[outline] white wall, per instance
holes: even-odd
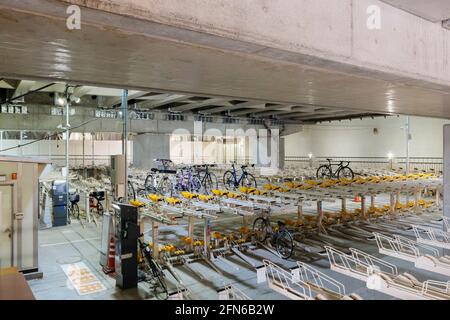
[[[357,120],[328,123],[303,127],[305,131],[286,136],[286,156],[305,156],[310,152],[315,156],[326,156],[343,157],[347,156],[374,157],[384,157],[390,152],[399,158],[406,155],[406,135],[403,129],[406,121],[406,116],[394,117]],[[443,125],[450,123],[450,120],[445,120],[429,118],[411,117],[410,124],[412,139],[410,145],[410,156],[419,157],[443,157]],[[374,134],[373,128],[378,128],[378,134]]]
[[[0,152],[1,155],[24,156],[39,156],[49,158],[55,161],[56,164],[60,165],[64,165],[65,147],[65,141],[46,140],[33,143],[29,145],[19,148],[15,148],[11,150]],[[109,164],[109,155],[122,154],[122,142],[114,140],[85,140],[84,151],[85,165],[91,165],[93,157],[96,164]],[[81,165],[83,156],[83,140],[71,140],[69,145],[71,161],[70,161],[71,165]],[[20,144],[20,140],[4,140],[0,142],[0,150],[16,146]],[[130,162],[133,158],[133,154],[132,141],[129,141],[128,149]],[[23,143],[31,142],[31,140],[24,140]]]

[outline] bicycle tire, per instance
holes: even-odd
[[[276,249],[279,255],[284,259],[289,259],[292,255],[294,247],[293,240],[292,236],[289,231],[285,230],[279,233],[277,238],[276,241]]]
[[[79,221],[80,217],[80,212],[78,204],[74,204],[72,210],[73,210],[73,214],[75,218],[76,217]]]
[[[337,173],[337,177],[338,179],[345,178],[350,179],[354,179],[354,173],[352,169],[350,167],[346,166],[341,168],[340,168]],[[344,172],[347,171],[347,173]]]
[[[128,186],[127,190],[128,194],[128,200],[132,200],[130,199],[136,200],[136,192],[133,185],[129,180],[128,182]]]
[[[329,166],[327,165],[322,165],[317,169],[316,174],[317,179],[322,179],[327,178],[331,179],[332,177],[332,172]]]
[[[102,216],[104,212],[104,209],[102,204],[99,200],[96,207],[97,213],[100,216]]]
[[[223,181],[225,189],[229,190],[232,189],[236,189],[235,181],[235,177],[232,171],[229,170],[225,172],[223,177]]]
[[[188,189],[189,189],[188,191],[192,193],[193,192],[200,192],[200,191],[202,188],[202,184],[199,178],[195,176],[193,176],[189,182]]]
[[[242,179],[241,181],[241,185],[245,187],[250,187],[257,188],[257,184],[256,179],[251,173],[245,173],[245,175]],[[247,180],[246,184],[245,181],[245,180]]]
[[[172,196],[173,192],[173,185],[170,180],[166,177],[163,177],[163,178],[158,186],[157,193],[164,196]]]
[[[154,293],[156,298],[160,300],[167,300],[169,296],[168,289],[164,279],[164,275],[160,275],[156,277],[159,283],[158,282],[154,288]]]
[[[270,228],[269,223],[266,219],[262,217],[258,217],[254,222],[253,225],[252,230],[256,240],[259,242],[264,242],[268,237],[270,232],[269,231]]]
[[[202,185],[205,192],[207,194],[212,193],[210,192],[214,189],[218,189],[218,183],[217,176],[213,173],[208,173],[207,175],[206,173],[202,180],[203,181]]]
[[[154,178],[153,174],[148,174],[145,180],[144,185],[144,189],[149,193],[154,193],[155,189],[154,182]]]

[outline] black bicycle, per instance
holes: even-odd
[[[263,216],[256,219],[253,224],[253,233],[255,238],[258,242],[263,243],[269,239],[271,244],[276,250],[280,256],[284,259],[289,259],[292,255],[294,247],[293,238],[291,234],[287,229],[286,225],[282,221],[278,221],[277,224],[278,228],[274,231],[271,225],[269,218]]]
[[[331,163],[332,159],[326,159],[328,162],[328,164],[322,165],[318,168],[316,175],[318,179],[322,179],[329,178],[329,179],[336,178],[340,179],[343,178],[352,179],[354,178],[354,174],[353,170],[349,167],[350,163],[350,161],[341,161],[338,163]],[[337,168],[333,173],[333,166],[337,166]]]
[[[80,195],[77,193],[73,193],[69,194],[70,205],[69,206],[69,216],[70,218],[74,218],[80,220],[80,210],[78,204],[78,203],[80,200]]]
[[[237,171],[233,162],[232,165],[232,170],[225,171],[223,178],[223,182],[227,190],[234,189],[238,188],[240,185],[246,187],[252,187],[257,188],[257,183],[255,177],[245,169],[249,166],[243,164],[241,167],[242,172],[239,178],[237,175]],[[254,164],[250,166],[254,168]]]
[[[205,164],[203,165],[196,165],[192,166],[196,169],[197,174],[196,174],[200,181],[203,189],[206,194],[210,194],[213,189],[218,189],[218,180],[216,176],[213,172],[210,171],[210,168],[216,166],[213,164]]]
[[[165,280],[165,276],[161,266],[153,259],[152,254],[152,250],[149,244],[143,242],[143,234],[141,234],[138,240],[140,250],[143,260],[141,265],[143,268],[146,275],[145,280],[150,286],[153,290],[155,297],[162,300],[166,300],[168,297],[168,289]]]

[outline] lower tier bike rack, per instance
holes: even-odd
[[[396,266],[354,248],[350,248],[351,254],[348,255],[330,247],[326,247],[327,252],[332,270],[360,280],[366,283],[367,288],[404,300],[450,300],[450,282],[443,282],[431,280],[421,282],[409,273],[399,274]]]

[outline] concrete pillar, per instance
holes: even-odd
[[[443,213],[445,217],[450,217],[450,198],[448,195],[450,191],[450,125],[444,125],[443,140],[443,163],[444,166],[443,169]]]
[[[280,137],[279,140],[279,146],[278,150],[279,154],[279,158],[278,165],[279,169],[284,169],[285,163],[285,137]]]
[[[153,160],[159,158],[170,159],[170,135],[166,134],[143,134],[135,137],[133,144],[133,164],[138,167],[150,168],[156,166]]]

